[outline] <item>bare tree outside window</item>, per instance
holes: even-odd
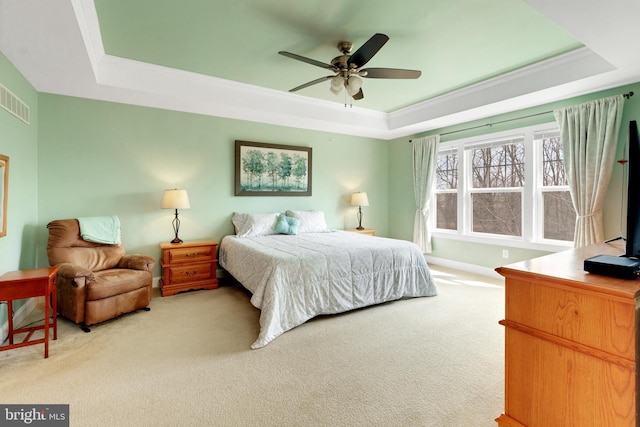
[[[477,232],[513,236],[522,236],[522,194],[525,181],[524,166],[525,149],[523,139],[506,143],[471,149],[471,155],[472,191],[471,189],[472,231]]]
[[[457,230],[458,226],[457,221],[457,203],[458,173],[458,157],[456,151],[452,151],[438,154],[436,169],[436,188],[435,192],[436,202],[436,227],[440,229]]]
[[[559,136],[548,136],[544,134],[536,135],[536,143],[542,143],[543,164],[542,162],[543,172],[542,176],[543,186],[567,186],[568,184],[566,178],[563,157],[562,144]]]
[[[536,134],[534,139],[537,144],[542,144],[542,204],[543,226],[543,238],[556,240],[573,241],[576,218],[575,210],[572,203],[565,172],[561,138],[558,132]]]

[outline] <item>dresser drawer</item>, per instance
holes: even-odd
[[[555,285],[546,284],[538,280],[522,280],[510,279],[506,292],[506,320],[564,339],[608,352],[635,361],[635,307],[632,300],[626,300],[613,296]]]

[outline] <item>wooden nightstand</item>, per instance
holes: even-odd
[[[344,231],[352,232],[356,232],[356,233],[368,235],[373,236],[375,236],[376,230],[374,229],[365,229],[359,230],[354,228],[352,229],[345,229]]]
[[[216,250],[218,243],[211,240],[195,240],[177,244],[166,242],[161,243],[162,256],[160,262],[163,271],[163,275],[159,282],[162,296],[169,296],[183,291],[201,289],[214,289],[218,287],[218,282],[216,278]]]

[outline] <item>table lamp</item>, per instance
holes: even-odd
[[[178,209],[189,209],[190,205],[187,190],[169,189],[164,191],[161,208],[166,209],[175,209],[175,217],[172,222],[173,228],[175,233],[175,237],[170,243],[180,243],[184,242],[178,237],[180,222],[178,215]]]
[[[358,230],[363,230],[362,223],[362,213],[361,206],[369,206],[367,194],[366,192],[357,192],[352,194],[351,199],[351,205],[358,206],[358,211],[357,215],[358,221],[358,227],[355,228]]]

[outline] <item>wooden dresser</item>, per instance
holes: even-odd
[[[210,240],[195,240],[177,244],[163,241],[160,245],[162,251],[161,264],[163,272],[160,284],[162,296],[169,296],[183,291],[199,289],[213,289],[218,287],[218,282],[216,278],[216,267],[217,259],[216,254],[217,242]]]
[[[506,280],[506,319],[500,322],[505,328],[505,412],[496,420],[501,427],[527,426],[532,427],[636,426],[637,386],[636,366],[637,362],[638,298],[640,279],[626,280],[589,274],[583,270],[583,259],[600,254],[618,255],[624,252],[619,246],[603,244],[563,252],[517,263],[496,269]]]

